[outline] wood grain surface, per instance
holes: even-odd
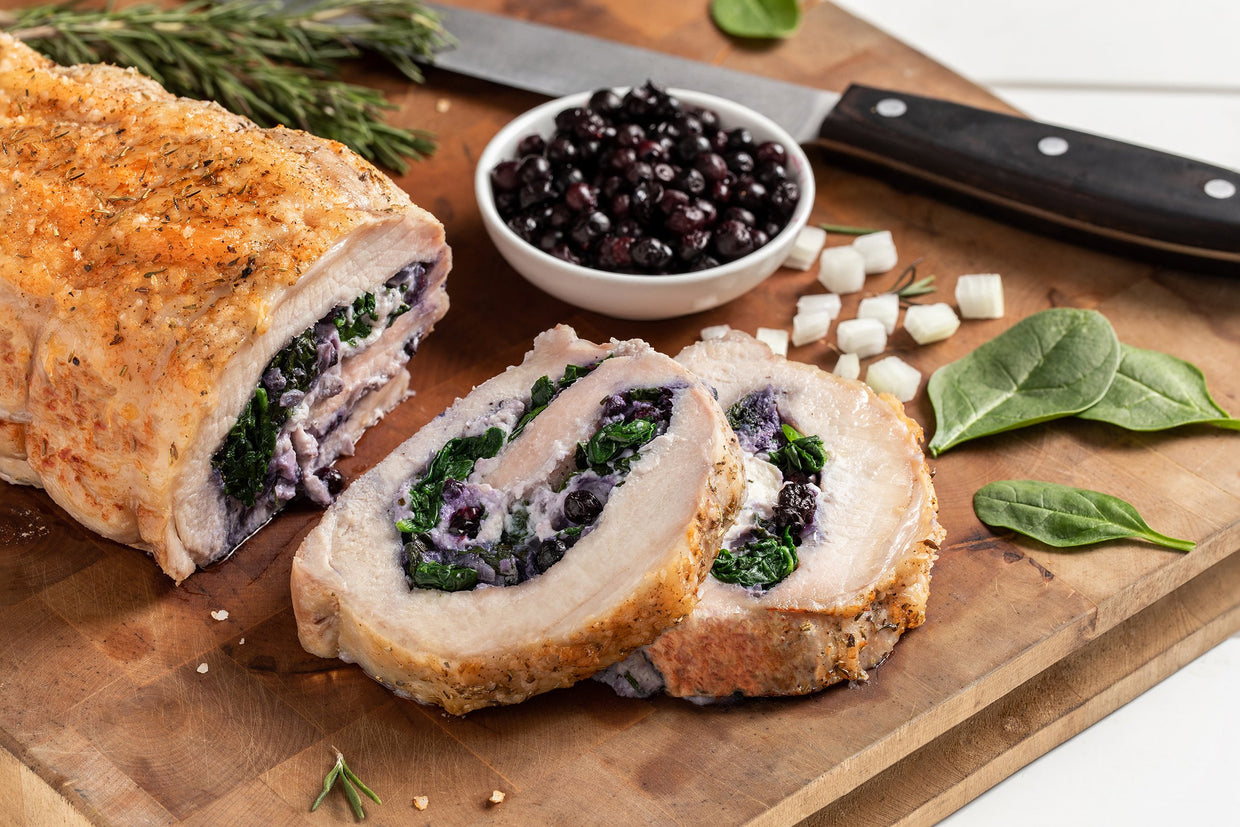
[[[0,740],[13,760],[0,761],[0,823],[321,824],[353,821],[343,796],[330,796],[313,816],[307,811],[338,747],[385,802],[367,807],[368,821],[381,824],[554,823],[844,823],[862,812],[878,823],[933,820],[1095,719],[1240,623],[1234,588],[1240,533],[1240,434],[1202,428],[1138,435],[1083,420],[1044,425],[959,447],[932,462],[948,540],[935,570],[928,618],[863,685],[836,687],[815,696],[702,708],[671,699],[622,700],[592,681],[511,707],[456,718],[395,698],[352,666],[307,655],[297,643],[287,579],[294,550],[318,514],[301,510],[283,514],[228,560],[174,587],[143,554],[99,539],[73,523],[40,490],[0,485]],[[1221,407],[1240,413],[1240,288],[1233,278],[1197,274],[1088,249],[951,206],[902,182],[860,174],[823,153],[812,152],[819,192],[812,220],[892,229],[904,264],[938,276],[945,301],[960,273],[1000,272],[1007,286],[1007,318],[964,324],[955,338],[924,348],[898,333],[888,348],[927,373],[967,352],[1025,315],[1052,306],[1094,307],[1107,315],[1125,343],[1166,350],[1201,366]],[[541,99],[431,70],[421,87],[361,66],[359,77],[382,88],[399,107],[393,118],[437,133],[441,147],[398,182],[445,223],[455,256],[449,312],[413,363],[417,394],[368,434],[341,470],[359,474],[473,385],[518,361],[538,332],[560,321],[595,339],[640,337],[673,354],[709,325],[789,327],[797,295],[819,291],[812,272],[780,271],[757,291],[714,311],[667,322],[624,322],[577,310],[537,292],[505,265],[484,235],[472,193],[473,160],[504,122]],[[827,3],[809,4],[801,33],[787,42],[746,47],[713,28],[704,3],[477,1],[458,4],[520,16],[729,66],[832,89],[856,81],[1003,109],[989,94]],[[971,513],[971,495],[981,484],[1004,477],[1036,477],[1110,491],[1131,501],[1157,530],[1199,542],[1188,555],[1129,541],[1066,553],[989,531]],[[826,342],[792,350],[792,357],[831,368],[836,354]],[[934,414],[920,395],[907,409],[931,434]],[[1022,705],[1058,687],[1068,694],[1025,715]],[[871,806],[897,789],[905,791],[885,809]],[[885,289],[893,275],[872,277],[873,290]],[[500,805],[486,803],[494,789],[507,794]]]

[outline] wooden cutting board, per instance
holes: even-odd
[[[298,645],[289,599],[289,561],[317,513],[283,514],[229,560],[174,587],[143,554],[98,539],[68,520],[41,491],[0,484],[0,734],[0,820],[7,823],[196,824],[348,823],[353,819],[342,796],[332,795],[313,816],[307,811],[338,746],[385,803],[368,808],[368,821],[380,823],[835,823],[861,816],[876,823],[923,822],[940,817],[1173,670],[1240,624],[1240,435],[1198,427],[1143,436],[1080,420],[1046,425],[961,447],[932,462],[948,541],[935,568],[928,618],[863,685],[836,687],[811,697],[702,708],[671,699],[621,700],[593,682],[458,719],[393,697],[353,666],[309,656]],[[1240,285],[1226,277],[1200,275],[1098,252],[992,221],[898,182],[859,174],[815,151],[818,196],[812,220],[890,228],[906,263],[939,277],[943,299],[960,273],[1000,272],[1007,286],[1008,316],[1003,320],[966,323],[951,340],[921,348],[899,333],[889,348],[928,374],[1030,313],[1055,305],[1095,308],[1107,314],[1124,342],[1167,350],[1202,367],[1221,406],[1240,412]],[[343,469],[352,476],[369,467],[460,394],[521,358],[536,333],[560,321],[595,339],[640,337],[673,354],[709,325],[789,327],[797,295],[818,290],[812,272],[782,271],[753,293],[713,312],[661,323],[622,322],[568,307],[530,287],[504,264],[484,235],[470,185],[474,159],[500,126],[539,98],[431,71],[422,87],[362,69],[360,78],[381,87],[399,107],[395,119],[437,133],[441,148],[399,182],[446,224],[456,263],[448,285],[454,306],[414,359],[416,395],[369,433]],[[829,4],[810,4],[801,33],[787,42],[754,46],[730,42],[710,24],[704,5],[643,0],[571,3],[475,1],[463,3],[834,90],[854,81],[1003,109],[989,94]],[[1110,491],[1133,502],[1156,529],[1199,542],[1187,555],[1126,541],[1069,553],[991,533],[972,516],[971,496],[987,480],[1031,476]],[[794,349],[792,357],[831,368],[836,356],[827,343]],[[933,414],[921,396],[907,409],[932,434]],[[894,275],[871,277],[874,291],[885,289]],[[487,804],[494,789],[507,794],[502,804]]]

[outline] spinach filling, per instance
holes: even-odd
[[[268,467],[275,453],[277,437],[293,406],[284,403],[295,398],[299,401],[320,374],[319,353],[314,327],[297,336],[269,362],[263,374],[264,382],[259,385],[212,460],[212,465],[222,476],[224,492],[252,509],[265,486]],[[278,383],[279,387],[272,394],[269,385]],[[275,383],[267,381],[272,376],[280,377]]]
[[[526,406],[522,415],[508,438],[515,439],[533,419],[541,413],[559,393],[596,368],[598,363],[587,365],[569,365],[559,380],[553,382],[547,374],[539,378],[531,388],[529,402]]]
[[[506,441],[512,441],[562,391],[597,366],[570,365],[558,382],[542,376],[531,389],[530,398],[510,435],[495,425],[479,436],[454,438],[443,446],[397,504],[397,527],[403,545],[399,561],[409,587],[461,592],[480,586],[513,586],[545,572],[596,524],[611,490],[620,484],[639,455],[637,450],[665,431],[673,409],[671,388],[635,388],[601,400],[602,422],[590,439],[575,446],[573,467],[563,480],[534,492],[529,499],[509,503],[501,491],[465,482],[478,459],[494,457]],[[502,529],[481,535],[488,520],[502,524]]]
[[[433,545],[427,533],[439,523],[444,499],[444,489],[448,481],[460,481],[468,477],[478,459],[493,457],[503,445],[506,435],[503,429],[494,426],[479,436],[453,438],[440,449],[430,463],[425,474],[408,492],[411,516],[396,522],[408,555],[407,575],[414,586],[452,591],[474,588],[478,579],[478,569],[434,560],[430,555]],[[481,515],[467,514],[463,518],[476,520]]]
[[[274,477],[271,468],[279,435],[294,408],[302,401],[320,375],[340,360],[340,344],[355,345],[368,336],[384,315],[389,326],[416,303],[425,287],[426,263],[412,262],[394,274],[379,291],[362,294],[349,305],[336,307],[318,323],[302,332],[272,358],[265,368],[258,386],[212,459],[212,467],[221,476],[223,492],[248,508],[254,508],[258,501],[274,487]],[[380,293],[390,308],[384,313],[379,312]]]
[[[329,317],[335,327],[342,342],[352,345],[369,336],[378,320],[377,301],[374,293],[367,293],[354,300],[351,306],[336,307]],[[403,309],[399,309],[391,314],[388,321],[389,326],[402,313],[409,309],[407,305],[403,305]]]
[[[753,453],[767,453],[769,462],[779,468],[783,482],[770,519],[758,519],[737,547],[721,549],[710,572],[718,580],[761,591],[768,590],[793,573],[799,563],[798,551],[804,528],[815,520],[817,508],[815,486],[828,455],[819,436],[803,436],[794,428],[781,420],[775,402],[773,389],[767,388],[748,394],[729,409],[727,416],[743,447]]]

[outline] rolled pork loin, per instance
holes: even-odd
[[[937,502],[921,444],[921,430],[892,396],[777,355],[755,338],[734,330],[723,338],[691,344],[676,359],[715,388],[743,449],[747,480],[746,501],[724,540],[719,558],[701,586],[695,611],[648,646],[596,677],[626,697],[645,697],[659,692],[703,702],[738,696],[780,696],[808,694],[840,681],[860,681],[891,653],[900,635],[924,622],[933,563],[945,534],[937,519]]]
[[[347,488],[297,550],[291,584],[300,641],[310,653],[356,663],[395,693],[460,715],[485,706],[508,704],[587,678],[649,643],[691,611],[726,529],[742,499],[744,479],[738,443],[711,391],[684,367],[638,340],[593,344],[560,325],[539,335],[522,363],[479,385]]]
[[[59,67],[10,37],[0,35],[0,126],[6,137],[0,164],[4,240],[0,250],[0,454],[0,479],[40,486],[73,518],[107,538],[145,550],[176,582],[227,554],[296,496],[325,505],[341,485],[331,465],[409,391],[407,361],[448,306],[444,282],[452,261],[441,224],[378,170],[338,143],[286,129],[262,129],[214,104],[175,98],[146,77],[110,66]]]

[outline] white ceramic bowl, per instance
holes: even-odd
[[[503,222],[495,206],[489,173],[500,162],[514,157],[519,140],[535,132],[547,137],[553,133],[555,115],[567,107],[586,105],[592,92],[585,92],[556,99],[523,113],[498,132],[481,154],[475,171],[475,190],[486,232],[508,263],[527,280],[547,293],[571,304],[617,318],[641,320],[665,319],[705,311],[730,301],[759,285],[782,264],[801,229],[806,225],[816,195],[812,170],[803,150],[789,134],[771,120],[750,109],[720,97],[679,89],[667,90],[683,102],[717,111],[724,128],[746,127],[757,141],[776,140],[787,148],[787,169],[800,186],[800,200],[787,226],[766,245],[741,258],[710,269],[680,275],[641,275],[612,273],[570,263],[544,252],[518,236]]]

